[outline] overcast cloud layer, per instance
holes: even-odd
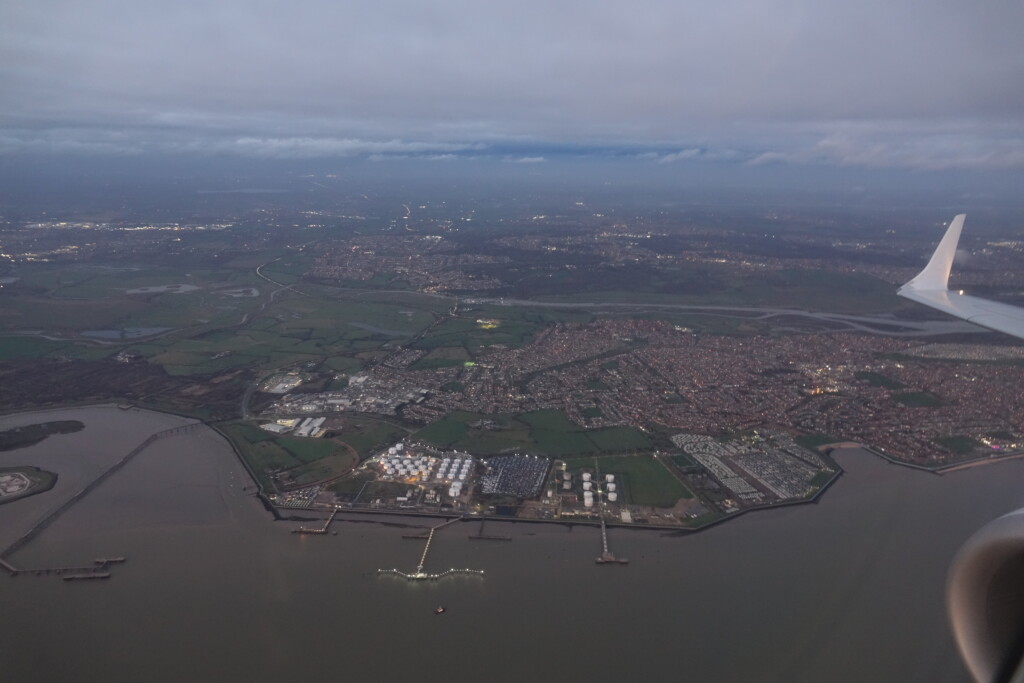
[[[1024,169],[1024,2],[998,1],[673,0],[669,2],[392,0],[372,2],[345,0],[201,0],[41,0],[0,5],[0,153],[168,153],[295,158],[336,157],[453,159],[484,156],[537,163],[554,153],[618,155],[664,163],[706,161],[844,165],[922,169]]]

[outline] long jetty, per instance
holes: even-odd
[[[0,552],[0,565],[12,575],[27,573],[65,573],[75,568],[61,568],[22,570],[15,567],[9,561],[10,557],[37,536],[69,509],[127,464],[140,453],[157,441],[171,436],[188,433],[200,427],[203,423],[195,422],[154,433],[93,480],[86,484],[61,505],[49,512],[24,534]],[[119,559],[123,562],[123,558],[114,558]]]
[[[459,517],[456,517],[436,526],[432,527],[429,531],[424,549],[417,567],[417,573],[422,573],[433,538],[435,532],[443,528],[459,521],[463,518]]]
[[[484,576],[484,570],[462,569],[453,568],[437,574],[428,573],[424,571],[427,558],[434,536],[437,531],[462,520],[464,517],[456,517],[430,528],[426,536],[415,536],[407,535],[403,538],[425,538],[426,542],[418,564],[413,573],[406,573],[396,569],[377,569],[378,575],[394,575],[410,580],[418,581],[423,580],[434,580],[453,575],[469,575]]]
[[[5,561],[1,562],[3,566],[12,576],[25,575],[34,575],[38,576],[51,575],[60,576],[66,580],[92,578],[108,578],[112,575],[109,570],[110,565],[123,563],[127,560],[123,557],[114,557],[112,558],[97,558],[92,565],[84,566],[56,567],[30,568],[17,568]]]
[[[605,518],[606,512],[606,504],[604,498],[604,494],[597,460],[595,457],[595,471],[597,475],[598,483],[597,487],[600,507],[600,522],[602,545],[602,554],[595,559],[595,563],[600,564],[616,563],[621,564],[629,564],[628,558],[617,558],[610,550],[608,540],[607,526]]]

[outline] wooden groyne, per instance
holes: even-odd
[[[471,540],[505,541],[511,541],[513,537],[505,535],[492,535],[484,534],[486,519],[481,519],[479,528],[477,534],[467,537]]]

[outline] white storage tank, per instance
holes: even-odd
[[[571,474],[568,472],[563,472],[562,477],[564,481],[570,481],[571,479]]]
[[[593,507],[594,503],[592,498],[585,498],[584,503],[584,507],[589,508]]]
[[[613,474],[606,474],[605,477],[605,481],[608,483],[614,482],[615,478]]]
[[[587,481],[583,483],[583,487],[584,491],[589,492],[591,491],[592,487],[592,483],[588,481]]]
[[[465,481],[467,477],[467,474],[464,472],[459,474],[459,480],[461,481]]]
[[[563,481],[563,489],[566,490],[570,490],[572,486],[571,482],[567,481]]]
[[[585,472],[582,474],[582,478],[584,482],[587,482],[591,481],[592,476],[590,472]]]
[[[609,492],[615,492],[617,489],[617,485],[614,483],[608,483],[606,487]]]
[[[612,491],[607,494],[607,495],[609,502],[616,502],[617,500],[617,493],[613,491]]]

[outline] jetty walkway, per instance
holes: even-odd
[[[331,523],[337,514],[337,509],[335,506],[330,515],[321,528],[317,528],[311,529],[301,526],[298,528],[293,530],[291,533],[320,535],[326,534]]]
[[[418,564],[414,572],[410,573],[403,572],[397,569],[377,569],[378,575],[393,575],[413,581],[430,580],[435,580],[453,575],[465,575],[484,576],[484,570],[462,569],[452,568],[440,573],[434,574],[425,572],[424,569],[434,536],[437,531],[464,519],[463,517],[456,517],[430,528],[427,536],[405,536],[405,538],[425,538],[426,542]]]

